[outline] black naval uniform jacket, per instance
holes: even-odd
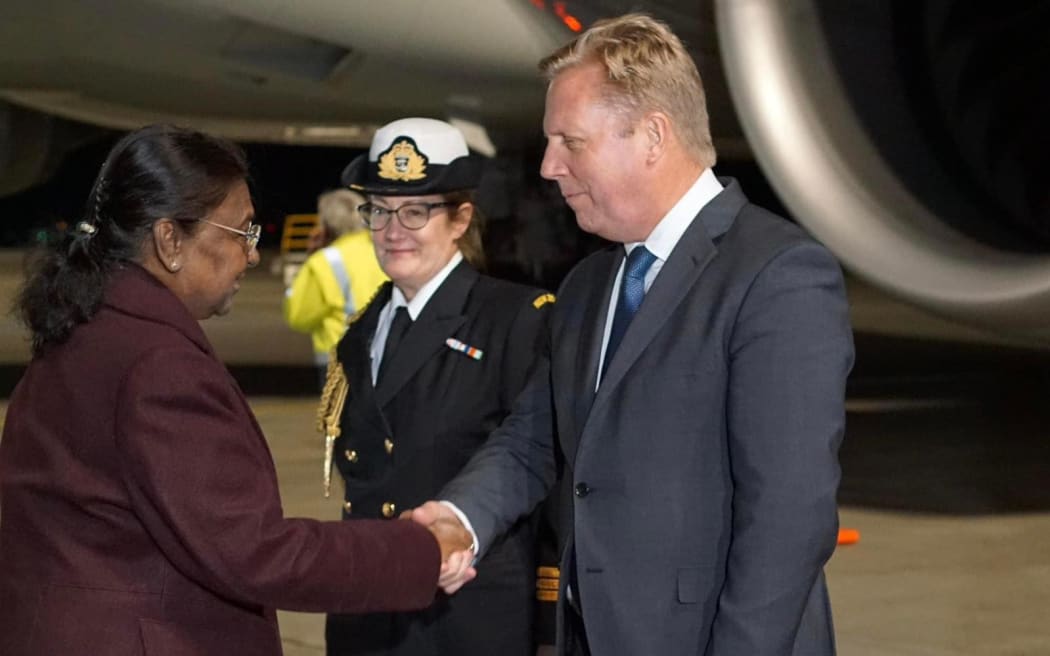
[[[377,389],[371,379],[370,348],[381,310],[391,298],[392,284],[386,283],[357,318],[352,321],[337,348],[337,357],[348,379],[349,389],[335,446],[335,461],[345,483],[343,519],[397,517],[400,512],[432,499],[453,478],[509,412],[547,340],[547,314],[554,297],[540,290],[484,276],[463,261],[449,274],[411,326],[386,367]],[[444,597],[428,610],[400,615],[329,616],[326,632],[329,654],[447,654],[489,656],[534,653],[533,619],[536,602],[536,518],[524,518],[477,563],[478,578],[451,597]],[[447,345],[449,337],[482,352],[478,359]],[[554,603],[543,603],[540,612],[553,613]]]

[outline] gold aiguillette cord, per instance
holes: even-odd
[[[331,488],[331,475],[333,463],[334,442],[340,435],[340,419],[349,389],[349,385],[334,349],[329,356],[326,374],[326,380],[317,417],[317,429],[325,437],[325,450],[323,466],[323,483],[324,497],[329,499]]]

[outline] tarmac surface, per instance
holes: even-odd
[[[847,436],[842,448],[841,525],[861,531],[859,544],[839,547],[827,568],[840,652],[843,656],[1050,655],[1050,452],[1049,351],[1015,343],[944,322],[891,299],[857,281],[849,281],[858,357],[849,388]],[[207,333],[244,387],[273,450],[287,516],[338,518],[338,492],[326,501],[321,494],[321,438],[313,431],[315,400],[308,337],[288,331],[280,317],[281,282],[266,263],[246,278],[230,316],[204,322]],[[286,654],[293,656],[323,655],[323,615],[281,612],[280,618]],[[28,347],[14,318],[0,319],[0,367],[11,384],[28,358]],[[0,301],[9,307],[17,287],[20,253],[0,253]],[[7,406],[0,399],[0,426]]]

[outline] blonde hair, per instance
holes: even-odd
[[[694,61],[678,38],[667,25],[644,14],[632,13],[620,17],[597,21],[586,31],[539,62],[540,71],[550,80],[567,69],[596,62],[603,66],[607,74],[603,98],[611,107],[622,110],[630,119],[636,119],[646,112],[661,111],[670,118],[674,131],[688,152],[704,167],[714,166],[716,155],[711,137],[703,85]]]
[[[345,234],[362,230],[365,226],[357,211],[358,206],[365,203],[365,198],[356,192],[345,189],[338,189],[321,194],[317,200],[319,221],[324,228],[328,236],[333,239]]]

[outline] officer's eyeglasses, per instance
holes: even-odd
[[[396,215],[401,226],[409,230],[418,230],[423,228],[429,220],[432,210],[441,207],[452,207],[457,206],[461,203],[445,201],[430,203],[407,203],[397,208],[387,208],[371,203],[366,203],[359,206],[357,210],[364,223],[373,231],[383,230],[390,222],[392,216]]]
[[[246,243],[246,249],[249,253],[256,248],[261,236],[261,224],[249,223],[247,230],[241,230],[204,219],[197,219],[198,222],[202,222],[243,237]]]

